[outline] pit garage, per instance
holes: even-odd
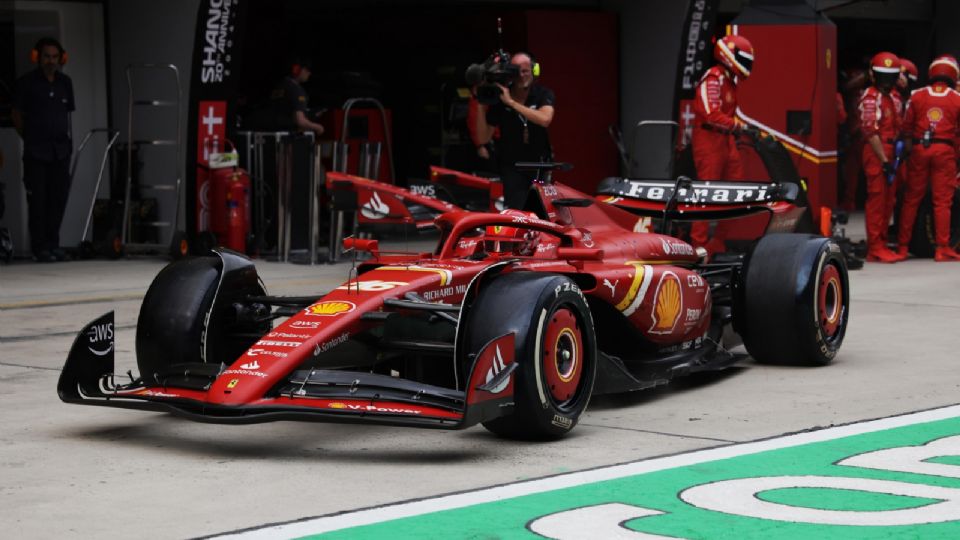
[[[686,538],[836,536],[955,537],[956,445],[956,264],[934,262],[930,240],[897,265],[863,262],[865,189],[854,191],[853,210],[845,209],[844,130],[838,129],[836,93],[865,57],[885,48],[925,68],[940,53],[958,53],[954,4],[940,1],[442,2],[278,2],[203,0],[151,3],[136,0],[91,2],[20,1],[0,4],[6,58],[0,65],[0,137],[4,260],[0,260],[1,519],[15,537],[500,537],[591,538],[651,535]],[[540,177],[523,210],[502,211],[503,185],[475,152],[465,71],[499,50],[528,52],[541,67],[537,82],[556,91],[556,116],[549,128],[554,160],[529,165]],[[70,58],[57,68],[73,80],[71,183],[59,238],[69,260],[47,263],[32,258],[20,138],[12,117],[16,80],[32,70],[30,50],[42,35],[59,39]],[[745,183],[701,180],[684,148],[696,79],[712,63],[714,41],[728,34],[748,36],[756,48],[754,71],[738,90],[741,116],[760,133],[744,154]],[[311,119],[324,129],[305,135],[274,113],[276,84],[305,66]],[[689,223],[735,218],[723,255],[694,250]],[[932,210],[922,205],[917,235],[933,237]]]

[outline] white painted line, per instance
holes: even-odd
[[[429,513],[459,508],[582,485],[741,456],[911,425],[952,418],[960,416],[960,404],[948,407],[835,427],[747,443],[739,444],[617,465],[460,493],[311,519],[211,537],[219,539],[285,539],[318,534]]]

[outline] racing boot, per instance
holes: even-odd
[[[875,244],[868,249],[866,260],[869,262],[894,263],[900,261],[898,254],[892,251],[882,244]]]
[[[943,262],[960,261],[960,254],[952,248],[948,246],[941,246],[936,248],[934,258],[935,262]]]
[[[897,248],[896,252],[894,252],[897,258],[895,262],[906,260],[909,256],[908,247],[904,245],[902,245]]]

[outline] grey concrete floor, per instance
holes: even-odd
[[[760,365],[750,360],[719,375],[676,383],[651,391],[596,398],[579,426],[564,440],[546,444],[509,442],[495,438],[479,426],[460,432],[282,422],[248,426],[201,425],[157,413],[65,405],[56,396],[55,385],[67,351],[79,327],[105,311],[116,309],[118,370],[134,369],[133,336],[140,301],[153,276],[166,263],[159,259],[137,258],[114,261],[97,260],[45,265],[21,263],[0,267],[0,517],[7,538],[172,538],[191,537],[537,477],[952,404],[960,403],[960,265],[915,259],[894,265],[871,264],[851,274],[851,318],[844,346],[833,365],[813,369]],[[344,280],[349,264],[310,266],[258,261],[258,268],[272,294],[295,294],[328,290]]]

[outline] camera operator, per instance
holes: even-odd
[[[485,105],[481,99],[476,120],[477,143],[481,145],[489,143],[493,132],[492,126],[500,127],[500,137],[496,142],[496,153],[497,165],[503,185],[505,207],[522,209],[530,186],[538,171],[517,170],[516,162],[552,161],[552,150],[547,131],[554,117],[554,94],[552,90],[534,83],[535,76],[539,75],[539,67],[528,53],[516,53],[510,59],[510,65],[519,71],[508,86],[494,81],[500,90],[500,103]]]

